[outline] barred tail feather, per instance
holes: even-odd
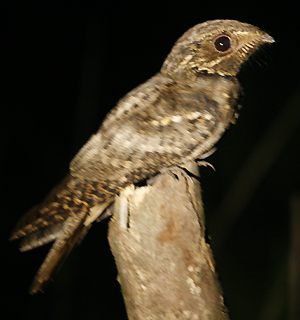
[[[82,237],[82,234],[85,234],[88,227],[84,225],[87,216],[87,212],[80,212],[75,216],[71,216],[66,220],[60,233],[49,252],[37,273],[30,288],[30,293],[33,294],[43,290],[51,280],[56,273],[58,272],[72,250],[77,243]]]

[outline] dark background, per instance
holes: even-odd
[[[4,36],[1,50],[4,54],[2,61],[1,145],[1,275],[1,314],[10,319],[127,319],[116,277],[116,271],[106,238],[107,222],[95,225],[81,245],[74,252],[47,291],[30,297],[27,288],[50,246],[23,253],[18,252],[18,242],[9,243],[8,238],[18,218],[33,205],[42,200],[49,190],[62,179],[68,170],[68,163],[91,134],[96,131],[104,116],[123,95],[156,73],[176,40],[189,28],[198,23],[213,19],[234,19],[256,25],[270,33],[277,43],[264,49],[241,70],[240,77],[246,96],[239,120],[222,139],[217,151],[208,159],[217,169],[201,168],[203,194],[209,234],[231,319],[288,319],[289,299],[289,260],[291,244],[291,224],[297,231],[300,227],[291,222],[291,201],[299,189],[299,145],[300,141],[299,100],[299,22],[296,13],[297,9],[287,1],[276,5],[272,2],[221,2],[195,1],[130,1],[75,1],[69,4],[61,1],[12,1],[1,9]]]

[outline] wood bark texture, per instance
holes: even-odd
[[[215,269],[211,250],[205,239],[205,220],[201,196],[200,183],[188,175],[181,169],[175,169],[171,172],[166,172],[160,175],[151,186],[139,187],[131,186],[122,191],[115,204],[115,211],[109,227],[109,242],[118,270],[118,280],[120,284],[125,302],[128,318],[132,320],[183,319],[216,320],[230,319],[223,301],[222,290]],[[195,172],[195,164],[189,164],[188,169]]]

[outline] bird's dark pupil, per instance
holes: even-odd
[[[228,50],[230,48],[231,44],[230,38],[227,36],[219,36],[215,41],[214,43],[216,50],[220,52],[224,52]]]

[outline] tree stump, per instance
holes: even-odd
[[[140,187],[131,186],[122,191],[115,203],[114,214],[110,222],[109,231],[109,243],[117,265],[119,281],[125,302],[128,319],[132,320],[183,319],[216,320],[230,319],[223,301],[222,290],[215,269],[211,250],[205,239],[205,221],[199,181],[186,174],[183,170],[179,168],[160,174],[152,185]],[[186,167],[189,171],[198,173],[198,168],[196,164],[190,163]]]

